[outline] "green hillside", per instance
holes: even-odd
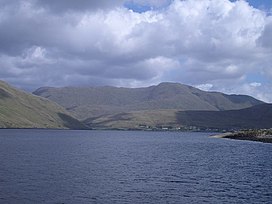
[[[55,103],[48,100],[25,92],[12,87],[6,83],[0,80],[0,128],[66,128],[73,129],[86,128],[82,123],[75,119],[63,108]]]
[[[124,113],[120,113],[111,115],[100,116],[100,117],[89,118],[84,121],[83,122],[87,125],[93,128],[117,129],[145,129],[149,127],[156,128],[154,127],[168,126],[179,127],[177,120],[176,114],[179,110],[169,109],[167,110],[162,110],[140,111],[136,111]]]
[[[232,129],[247,129],[272,128],[272,104],[261,104],[249,108],[238,110],[216,111],[192,111],[166,110],[144,111],[138,111],[108,115],[86,119],[84,122],[94,128],[117,129],[160,129],[164,127],[167,127],[171,129],[178,129],[176,128],[187,129],[193,128],[202,130],[209,129],[229,130]]]
[[[250,107],[259,104],[264,103],[249,96],[241,95],[228,95],[217,92],[206,92],[193,87],[176,83],[162,83],[158,85],[142,88],[122,88],[106,86],[104,87],[91,87],[87,88],[77,87],[53,88],[47,87],[41,88],[35,91],[34,94],[47,98],[63,106],[79,120],[85,120],[89,118],[99,117],[116,114],[139,111],[146,111],[173,110],[173,109],[185,111],[186,110],[207,110],[214,111],[240,109]]]

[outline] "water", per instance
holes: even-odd
[[[0,203],[272,203],[272,145],[246,141],[238,141],[208,137],[209,133],[150,132],[88,131],[23,130],[22,130],[0,130]]]

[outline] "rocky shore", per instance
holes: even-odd
[[[247,140],[260,142],[267,143],[272,143],[272,129],[262,129],[258,130],[246,130],[234,132],[219,134],[212,137],[220,138],[224,138],[240,140]]]

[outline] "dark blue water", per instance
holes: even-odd
[[[207,133],[151,132],[88,131],[18,130],[0,130],[0,203],[272,203],[272,144],[267,144],[245,141],[238,141],[213,138],[209,138]]]

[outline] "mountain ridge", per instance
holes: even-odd
[[[86,127],[92,128],[113,129],[141,129],[152,128],[159,129],[163,127],[179,128],[196,127],[202,129],[228,129],[251,128],[270,128],[272,123],[272,106],[247,95],[229,95],[218,92],[206,92],[193,87],[176,83],[162,83],[156,86],[145,87],[141,88],[133,88],[113,87],[109,86],[84,88],[70,87],[63,88],[45,87],[37,89],[34,93],[43,97],[33,95],[13,87],[0,80],[0,128],[51,128],[86,129]],[[85,112],[85,118],[81,116],[77,119],[73,118],[75,111],[80,110],[79,115]],[[52,96],[64,103],[64,107],[57,104],[57,100],[52,102]]]
[[[244,95],[229,95],[218,92],[206,92],[191,86],[177,83],[164,82],[160,84],[153,86],[137,88],[130,88],[106,86],[100,87],[65,87],[61,88],[45,87],[40,88],[33,92],[33,94],[47,98],[61,105],[71,112],[78,120],[85,120],[91,117],[97,117],[105,115],[117,114],[123,112],[169,109],[190,110],[213,110],[217,111],[224,110],[240,109],[249,107],[264,103],[250,96]]]

